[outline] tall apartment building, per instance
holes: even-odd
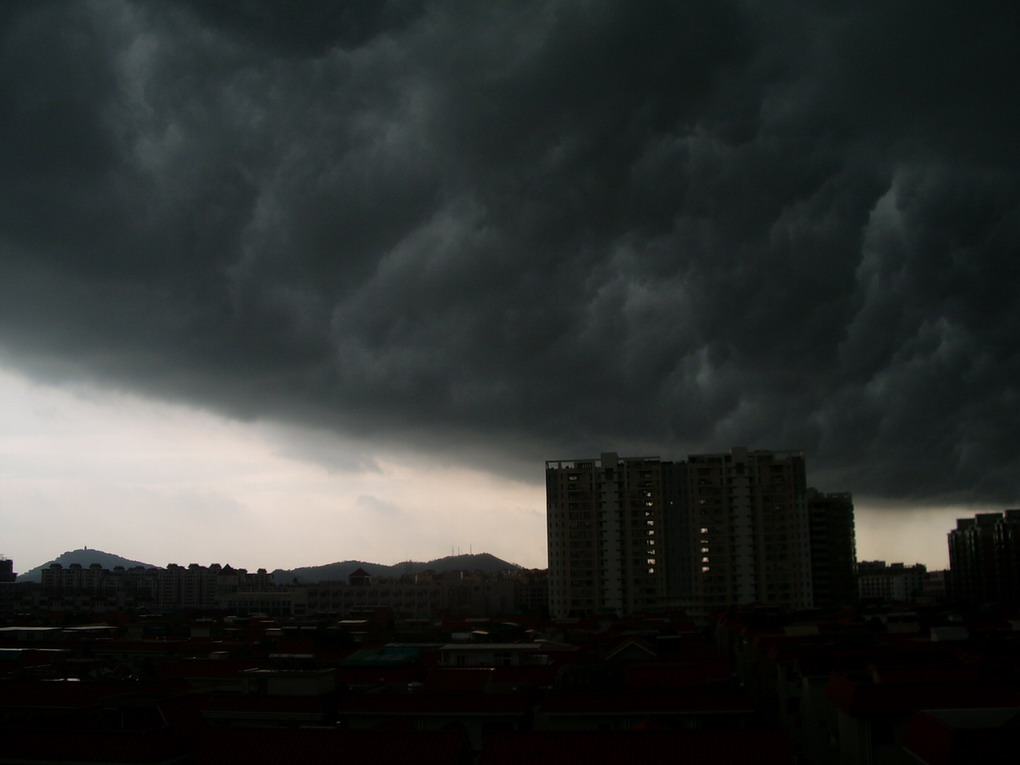
[[[694,455],[681,462],[662,461],[658,457],[620,458],[614,453],[603,453],[600,459],[546,461],[550,594],[550,612],[555,616],[601,612],[626,613],[649,608],[681,607],[698,620],[729,606],[757,602],[809,609],[813,603],[811,528],[803,452],[758,451],[735,448],[726,453]],[[852,499],[845,493],[830,501],[849,513],[818,509],[830,536],[843,540],[839,557],[850,569],[844,576],[853,584]]]
[[[802,609],[812,607],[811,556],[805,468],[803,452],[750,451],[737,447],[726,453],[689,456],[686,467],[687,520],[696,560],[686,569],[690,590],[684,599],[687,610],[695,619],[702,619],[729,606],[750,603],[767,603]]]
[[[858,566],[858,586],[860,599],[878,599],[886,601],[914,601],[923,595],[927,569],[922,563],[906,567],[902,562],[887,564],[883,561],[861,561]]]
[[[0,556],[0,583],[15,583],[17,576],[13,569],[13,561],[1,555]]]
[[[856,575],[856,552],[853,496],[848,493],[825,493],[809,488],[807,497],[811,544],[811,564],[814,607],[825,608],[844,606],[854,602],[858,595],[858,585]]]
[[[0,618],[5,617],[13,612],[14,594],[14,589],[17,576],[13,568],[13,561],[0,554]]]
[[[665,525],[666,511],[675,509],[681,484],[678,478],[678,466],[655,457],[621,459],[611,451],[596,459],[546,461],[550,613],[557,616],[608,611],[624,613],[670,604],[667,578]]]
[[[950,566],[949,595],[955,602],[973,604],[991,602],[1007,604],[1020,604],[1020,509],[1009,509],[999,513],[980,513],[973,518],[957,519],[957,528],[949,532],[948,539]]]

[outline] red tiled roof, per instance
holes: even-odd
[[[650,645],[648,641],[637,638],[629,638],[619,642],[606,652],[604,656],[605,660],[636,660],[654,658],[657,656],[657,651]]]
[[[159,664],[156,670],[159,676],[163,678],[179,678],[202,679],[241,677],[244,671],[268,664],[266,659],[236,660],[202,659],[180,659]]]
[[[352,686],[405,685],[412,682],[424,682],[428,670],[420,666],[409,666],[383,667],[337,667],[335,675],[338,684]]]
[[[863,669],[867,663],[867,659],[860,651],[836,650],[801,655],[796,658],[797,668],[802,676],[823,675],[828,675],[835,671],[849,671]]]
[[[177,683],[158,683],[144,684],[132,682],[71,682],[38,680],[26,681],[4,681],[0,689],[0,708],[36,708],[69,709],[93,707],[97,705],[116,705],[146,695],[152,699],[178,694],[184,689]]]
[[[387,765],[394,763],[413,763],[417,765],[461,765],[467,758],[467,744],[465,735],[456,732],[378,731],[348,731],[329,729],[239,728],[210,728],[199,742],[198,751],[193,761],[197,765],[220,765],[237,762],[249,765],[296,763],[303,765],[335,765],[342,762],[357,762]]]
[[[450,716],[514,716],[526,714],[530,707],[530,699],[523,694],[430,694],[424,693],[406,694],[364,693],[343,695],[337,698],[337,708],[339,716],[375,716],[398,715],[425,716],[443,715]]]
[[[626,666],[623,671],[624,683],[626,687],[636,689],[667,688],[678,688],[702,686],[706,683],[727,678],[732,674],[732,667],[729,662],[721,659],[693,662],[635,662]]]
[[[99,730],[78,731],[74,730],[36,730],[21,728],[5,728],[0,746],[0,755],[5,761],[26,763],[41,762],[165,763],[178,761],[189,749],[188,742],[168,728],[145,731]]]
[[[576,762],[591,765],[633,763],[644,765],[728,765],[732,764],[777,765],[792,765],[794,759],[786,732],[771,730],[740,729],[723,731],[611,731],[557,732],[495,732],[487,734],[479,765],[559,765]]]
[[[979,665],[957,664],[932,664],[909,665],[897,664],[873,665],[873,674],[876,682],[883,683],[910,684],[945,684],[966,682],[971,683],[979,683],[985,679],[984,671]]]
[[[279,714],[324,715],[332,708],[329,697],[315,696],[274,696],[259,694],[217,694],[213,695],[201,694],[195,697],[194,707],[204,712],[226,712]]]
[[[711,713],[732,713],[749,712],[753,710],[753,704],[748,694],[737,691],[723,691],[699,692],[695,691],[687,693],[665,693],[661,694],[624,692],[616,693],[548,693],[540,707],[540,713],[555,715],[583,715],[588,716],[611,715],[657,715]]]
[[[555,665],[519,665],[498,667],[493,670],[492,685],[510,685],[520,687],[552,687],[561,669]]]
[[[825,694],[835,705],[852,715],[865,716],[880,714],[904,714],[921,709],[992,707],[1020,705],[1020,687],[1003,682],[913,683],[900,684],[859,681],[840,675],[831,675]]]
[[[482,693],[493,679],[494,670],[489,668],[433,668],[428,671],[424,684],[426,692],[433,693],[465,693],[469,692]]]
[[[1001,709],[959,710],[935,710],[916,713],[911,719],[904,734],[903,747],[920,761],[929,765],[969,765],[976,762],[985,765],[1003,765],[1015,763],[1020,749],[1020,711],[1016,708]]]

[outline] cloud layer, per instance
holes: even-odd
[[[346,3],[8,3],[0,16],[0,346],[8,361],[48,379],[82,377],[220,409],[231,416],[312,422],[362,437],[433,448],[476,464],[508,457],[518,464],[614,449],[668,456],[730,447],[803,448],[826,487],[888,497],[1007,503],[1017,500],[1020,352],[1020,187],[1017,10],[983,3],[786,2],[536,3],[367,2]]]

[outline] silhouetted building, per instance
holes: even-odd
[[[909,567],[900,562],[887,564],[883,561],[860,561],[857,568],[858,573],[857,580],[859,596],[863,599],[874,599],[888,601],[913,601],[923,595],[927,571],[925,565],[917,564]]]
[[[699,621],[730,606],[757,602],[807,609],[813,605],[811,537],[803,452],[750,451],[736,447],[727,453],[692,455],[684,462],[666,462],[656,457],[620,458],[614,453],[603,453],[600,459],[546,461],[551,614],[558,617],[607,611],[624,614],[650,608],[681,607]],[[818,522],[818,568],[825,576],[824,598],[829,602],[848,594],[852,601],[854,544],[852,501],[849,494],[827,495],[816,493]],[[822,564],[828,541],[821,536],[831,533],[835,559]]]
[[[14,583],[17,576],[13,569],[13,561],[0,555],[0,583]]]
[[[950,567],[949,595],[958,603],[985,603],[1020,604],[1020,509],[1008,509],[1001,513],[979,513],[974,518],[958,519],[956,528],[948,533]]]
[[[804,456],[802,452],[777,452],[736,448],[727,453],[690,456],[686,465],[688,518],[695,559],[689,569],[692,592],[683,604],[694,617],[702,619],[729,606],[751,603],[767,603],[799,609],[812,607],[811,559]]]
[[[14,596],[14,589],[17,576],[13,569],[13,561],[0,555],[0,618],[13,612]]]
[[[368,586],[371,582],[371,576],[364,569],[359,567],[348,575],[348,585],[355,587],[361,587]]]
[[[934,571],[927,571],[925,575],[922,587],[922,592],[918,601],[928,605],[932,605],[942,603],[946,600],[948,591],[948,570],[938,570]]]
[[[652,457],[620,459],[615,452],[607,452],[599,459],[546,461],[550,614],[561,617],[571,614],[603,612],[628,613],[647,608],[657,608],[668,604],[666,521],[667,511],[674,514],[679,508],[683,466]]]
[[[807,496],[810,531],[812,582],[814,597],[814,607],[819,608],[838,607],[854,603],[858,596],[856,572],[856,552],[853,496],[848,493],[824,493],[809,488]]]
[[[54,563],[42,571],[41,589],[50,606],[58,610],[108,611],[122,608],[143,606],[165,611],[219,608],[222,597],[239,592],[260,592],[274,589],[273,577],[263,569],[252,575],[245,570],[214,564],[208,567],[192,564],[186,567],[171,563],[165,568],[137,566],[127,569],[119,565],[110,571],[97,563],[87,567],[74,563],[65,568],[60,564]]]

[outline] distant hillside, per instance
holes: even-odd
[[[277,569],[272,573],[277,584],[291,583],[295,579],[303,583],[346,580],[354,570],[361,568],[374,577],[392,577],[432,570],[440,573],[459,570],[470,571],[482,571],[488,573],[521,568],[515,564],[507,562],[487,553],[449,556],[426,562],[406,561],[392,566],[354,560],[288,570]],[[55,562],[67,567],[76,563],[86,567],[97,563],[108,570],[118,566],[129,568],[136,566],[154,567],[150,564],[130,560],[114,554],[92,549],[83,549],[66,552],[54,559],[19,575],[18,581],[41,582],[42,571]]]
[[[19,575],[16,581],[41,582],[42,571],[54,563],[58,563],[65,567],[76,563],[86,567],[96,563],[100,564],[103,568],[112,569],[117,566],[123,566],[129,568],[136,566],[152,567],[153,565],[127,559],[115,554],[93,549],[84,548],[65,552],[56,558]]]
[[[311,567],[305,567],[288,570],[277,569],[273,573],[276,584],[287,584],[296,579],[302,583],[312,583],[324,581],[344,581],[351,573],[360,567],[373,577],[395,577],[407,574],[413,574],[428,570],[439,572],[459,571],[482,571],[488,573],[521,568],[515,564],[507,562],[487,553],[450,556],[426,562],[408,561],[390,566],[360,561],[346,561]]]

